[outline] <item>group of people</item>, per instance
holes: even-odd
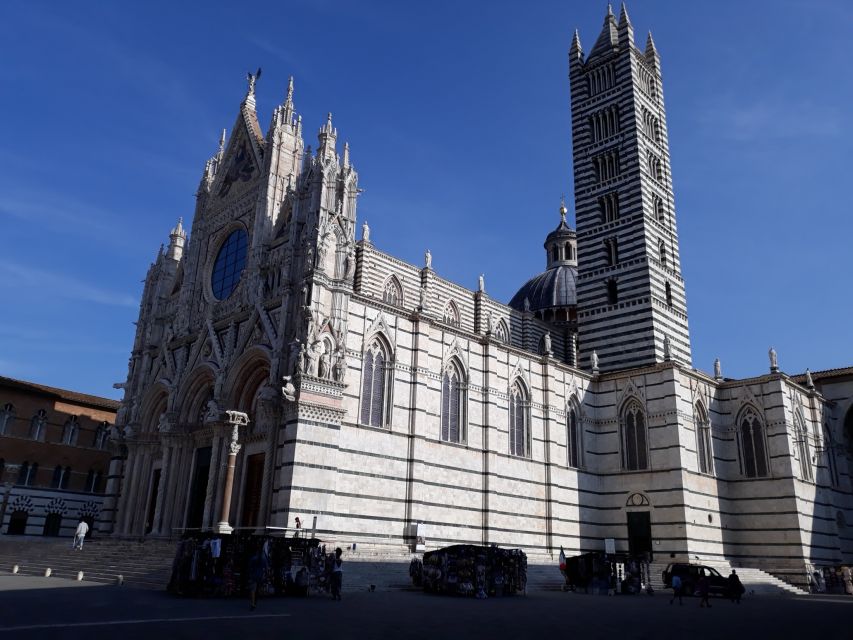
[[[742,596],[745,590],[734,568],[727,579],[726,595],[732,603],[740,604]],[[696,590],[700,597],[700,607],[705,608],[711,608],[709,597],[710,595],[710,578],[702,571],[695,586]],[[670,605],[674,603],[677,598],[681,606],[683,603],[682,598],[684,594],[684,584],[680,575],[674,574],[671,579],[671,584],[673,591],[673,595],[670,601]]]

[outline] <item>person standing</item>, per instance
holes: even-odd
[[[674,601],[677,597],[680,605],[683,605],[682,596],[683,588],[681,579],[679,575],[673,575],[671,580],[671,584],[673,591],[673,596],[669,604],[673,604]]]
[[[342,575],[342,550],[339,546],[335,551],[335,556],[332,563],[331,586],[332,598],[341,601]]]
[[[249,561],[248,571],[249,583],[248,583],[250,595],[250,610],[254,611],[256,607],[258,590],[260,589],[264,580],[268,565],[266,556],[263,552],[262,548],[258,546]]]
[[[85,538],[89,531],[89,525],[85,521],[81,519],[76,529],[74,539],[73,549],[76,550],[82,551]]]
[[[727,590],[728,588],[729,595],[731,602],[736,602],[740,604],[742,595],[744,591],[744,588],[734,568],[728,578]]]
[[[700,603],[700,607],[706,607],[711,608],[709,600],[709,588],[710,586],[708,577],[703,570],[698,581],[698,589],[701,598]]]

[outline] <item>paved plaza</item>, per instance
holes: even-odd
[[[698,599],[685,599],[684,606],[670,605],[668,595],[607,597],[537,590],[526,596],[481,600],[428,595],[414,591],[349,592],[341,603],[314,596],[307,599],[273,598],[261,600],[256,611],[251,613],[246,599],[210,600],[174,598],[163,592],[94,585],[51,578],[0,576],[0,638],[116,639],[154,638],[338,638],[468,638],[472,637],[646,639],[796,637],[802,634],[843,638],[853,611],[853,597],[842,596],[770,597],[745,598],[740,606],[714,599],[712,609],[700,609]]]

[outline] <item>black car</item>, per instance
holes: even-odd
[[[662,575],[666,588],[671,588],[672,575],[678,575],[682,580],[682,593],[686,596],[696,595],[699,579],[702,575],[708,576],[709,584],[709,595],[728,596],[728,579],[720,574],[715,568],[707,566],[682,563],[675,563],[667,566]]]

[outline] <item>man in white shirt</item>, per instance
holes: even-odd
[[[89,525],[83,520],[81,520],[78,525],[76,529],[73,549],[82,551],[84,541],[87,534],[89,530]]]

